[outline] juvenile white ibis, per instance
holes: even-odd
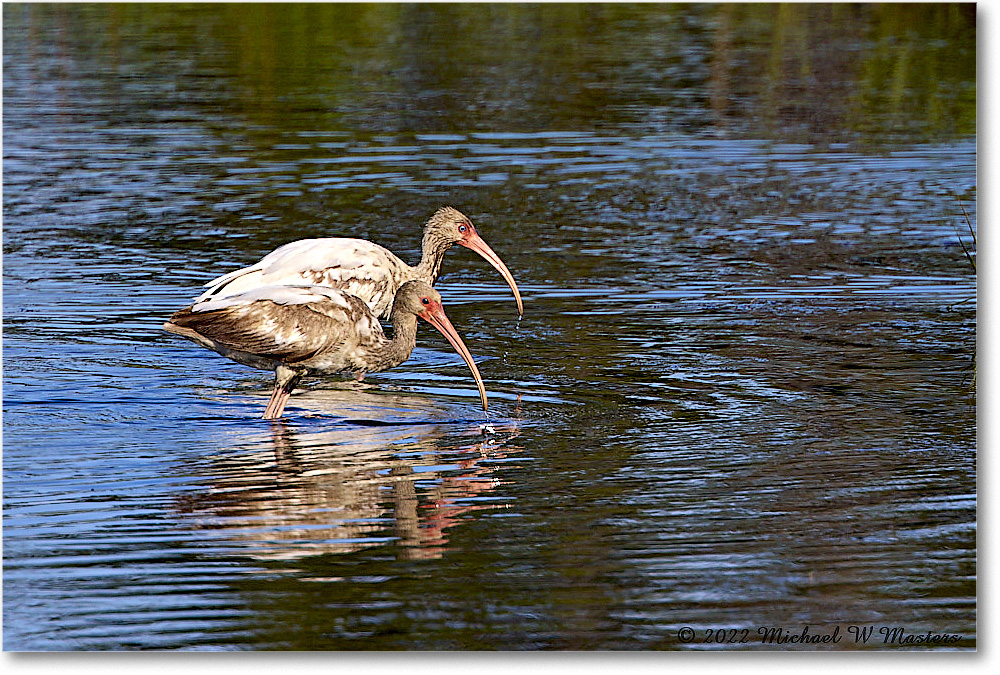
[[[361,299],[342,291],[320,286],[265,286],[229,296],[201,301],[177,311],[163,327],[237,362],[256,368],[275,371],[275,386],[263,416],[266,420],[279,418],[293,389],[304,374],[347,374],[362,379],[365,373],[387,370],[406,361],[415,347],[418,317],[427,321],[441,332],[469,366],[476,381],[484,411],[488,405],[484,383],[472,357],[444,312],[439,293],[423,281],[411,281],[404,284],[396,294],[391,313],[393,337],[388,339],[375,315]]]
[[[438,275],[445,252],[456,243],[477,252],[499,271],[513,292],[518,306],[519,315],[523,315],[523,304],[514,278],[504,263],[479,235],[468,217],[452,207],[441,207],[427,222],[424,229],[421,260],[417,266],[410,266],[384,247],[365,240],[349,238],[323,238],[298,240],[281,246],[253,265],[228,273],[205,284],[207,288],[195,301],[201,302],[211,298],[235,294],[265,285],[316,285],[339,289],[364,300],[376,317],[388,319],[397,290],[407,281],[420,280],[432,286]]]

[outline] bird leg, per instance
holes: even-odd
[[[275,370],[275,383],[273,391],[262,419],[277,419],[281,417],[285,406],[294,388],[301,378],[301,374],[280,363]]]

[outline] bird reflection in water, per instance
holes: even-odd
[[[455,434],[455,422],[401,422],[342,420],[317,430],[292,427],[280,421],[270,424],[270,438],[251,440],[250,447],[212,457],[206,471],[212,475],[211,489],[184,497],[179,504],[180,511],[195,517],[196,528],[220,530],[227,542],[260,560],[291,560],[319,554],[343,554],[374,546],[393,546],[401,559],[439,558],[448,546],[448,530],[472,512],[507,508],[503,497],[493,494],[502,483],[496,475],[497,463],[523,450],[511,442],[520,434],[516,421],[494,422],[489,433],[472,424],[467,432]]]

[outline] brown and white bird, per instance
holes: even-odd
[[[366,240],[349,238],[323,238],[298,240],[281,246],[253,265],[221,276],[205,284],[207,288],[195,301],[202,302],[212,298],[232,295],[266,285],[316,285],[339,289],[364,300],[376,317],[388,319],[396,292],[408,281],[419,280],[432,286],[438,275],[445,252],[456,243],[477,252],[499,271],[514,293],[519,315],[523,315],[523,304],[514,278],[504,263],[479,235],[468,217],[452,207],[441,207],[427,222],[424,229],[421,261],[415,266],[408,265],[386,248]]]
[[[237,362],[256,368],[275,371],[275,386],[263,417],[267,419],[279,419],[293,389],[302,376],[313,374],[345,374],[362,379],[365,373],[386,370],[407,361],[415,346],[418,318],[426,320],[443,334],[468,365],[476,381],[484,411],[488,406],[484,383],[471,355],[445,314],[439,293],[423,281],[411,281],[403,284],[395,295],[390,317],[393,325],[393,338],[388,339],[375,315],[361,299],[343,291],[320,286],[264,286],[233,295],[201,301],[177,311],[163,327]]]

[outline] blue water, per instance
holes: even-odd
[[[976,273],[962,246],[975,250],[977,148],[962,105],[974,87],[974,31],[959,10],[912,8],[896,16],[933,34],[906,32],[914,83],[894,109],[873,85],[900,60],[896,23],[876,21],[887,8],[802,9],[667,7],[494,7],[482,14],[456,7],[338,6],[281,10],[183,6],[4,6],[3,402],[4,650],[893,649],[970,649],[976,646]],[[373,239],[416,262],[422,222],[443,202],[463,210],[513,271],[526,304],[521,320],[505,283],[465,248],[449,251],[438,284],[449,316],[480,365],[492,405],[484,416],[468,369],[439,335],[423,326],[411,360],[360,384],[317,377],[303,381],[279,424],[260,420],[272,379],[161,331],[160,324],[211,279],[292,240],[316,235]],[[959,636],[944,647],[846,639],[835,645],[762,645],[758,628],[845,634],[850,625]],[[789,46],[777,71],[756,70],[773,32],[813,29],[818,54],[851,48],[868,70],[839,70],[817,56],[813,86],[799,82],[801,54]],[[828,90],[852,92],[885,115],[862,115],[829,99]],[[496,36],[449,50],[455,24]],[[959,63],[927,79],[943,48]],[[724,77],[711,69],[724,48],[733,56]],[[788,92],[786,101],[760,96],[766,85]]]

